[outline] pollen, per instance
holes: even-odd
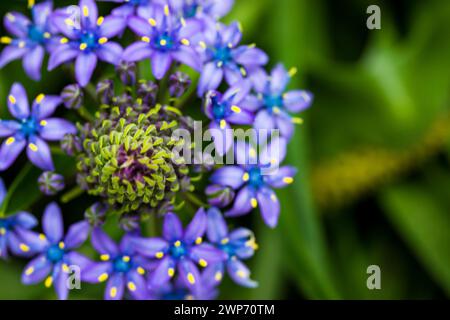
[[[12,43],[12,39],[9,37],[4,36],[0,38],[0,42],[3,44],[10,44]]]
[[[101,260],[104,261],[108,261],[110,258],[111,257],[107,254],[102,254],[100,257]]]
[[[51,36],[52,35],[48,32],[45,32],[44,34],[44,38],[49,39]]]
[[[104,44],[108,42],[108,38],[104,37],[101,37],[98,41],[99,44]]]
[[[30,250],[29,246],[26,246],[28,245],[22,243],[21,245],[20,243],[20,247],[19,245],[21,251],[26,252],[28,252]]]
[[[144,268],[140,267],[139,268],[138,266],[137,271],[140,275],[144,275],[145,273],[145,272]]]
[[[90,16],[89,15],[89,10],[87,6],[83,6],[83,15],[86,17]]]
[[[70,27],[74,27],[75,26],[75,22],[69,18],[65,19],[65,24]]]
[[[221,244],[225,245],[226,244],[229,242],[229,238],[224,238],[221,240]]]
[[[175,242],[174,245],[176,247],[180,247],[181,246],[181,242],[179,240]]]
[[[128,283],[127,285],[129,290],[133,292],[136,291],[136,285],[132,282],[128,282]]]
[[[288,184],[292,184],[294,181],[295,180],[291,177],[284,177],[283,180],[284,183]]]
[[[167,45],[167,41],[165,39],[161,39],[160,41],[160,45],[163,46]]]
[[[164,257],[164,253],[162,252],[157,252],[155,255],[156,258],[160,259]]]
[[[288,73],[290,77],[292,77],[296,75],[298,71],[299,70],[295,67],[294,67],[290,69]]]
[[[220,122],[220,127],[222,130],[226,128],[227,124],[227,123],[223,118]]]
[[[292,123],[300,125],[301,124],[303,124],[303,119],[298,117],[292,117],[291,120]]]
[[[188,46],[190,45],[190,43],[188,39],[182,39],[181,42],[183,45]]]
[[[34,270],[35,270],[34,267],[30,267],[26,269],[25,273],[27,276],[31,276],[29,275],[33,274]]]
[[[248,174],[247,172],[243,174],[242,180],[245,182],[249,181],[250,177],[249,172]]]
[[[169,267],[168,272],[169,277],[173,277],[175,273],[175,272],[174,268],[170,268]]]
[[[79,47],[79,49],[83,51],[84,50],[87,48],[87,44],[85,43],[81,43]]]
[[[199,265],[202,267],[207,267],[208,264],[206,260],[202,259],[199,260]]]
[[[99,16],[101,17],[98,17],[97,22],[97,26],[101,26],[102,25],[104,21],[104,17],[103,16]]]
[[[69,273],[70,269],[68,265],[67,264],[63,264],[62,266],[62,270],[67,273]]]
[[[43,94],[39,94],[36,98],[36,103],[40,104],[42,102],[45,97],[45,95]]]
[[[150,38],[145,36],[144,35],[141,39],[143,42],[150,43]]]
[[[40,235],[39,233],[39,238],[41,241],[45,241],[46,240],[46,236],[45,235],[41,233]]]
[[[64,249],[65,247],[65,243],[61,241],[62,242],[59,242],[58,246],[60,249]]]
[[[110,290],[110,295],[113,299],[114,298],[117,296],[117,289],[116,287],[112,287]]]
[[[187,278],[188,282],[191,284],[195,284],[195,278],[193,274],[192,273],[188,273]]]
[[[60,39],[60,43],[63,44],[69,43],[67,42],[70,41],[66,38],[64,37]]]
[[[155,27],[157,24],[156,20],[152,18],[149,18],[148,20],[149,24],[153,27]]]
[[[165,5],[164,8],[164,14],[167,16],[171,15],[170,14],[169,6],[167,5]]]
[[[15,142],[15,138],[13,137],[9,137],[6,141],[6,145],[10,145]]]
[[[109,276],[107,273],[105,273],[101,274],[98,278],[98,281],[101,282],[103,282],[107,280]]]
[[[130,261],[130,257],[129,256],[125,256],[121,259],[125,262],[129,262]]]
[[[8,98],[10,103],[12,104],[16,104],[16,99],[13,95],[9,95],[9,97]]]
[[[258,204],[257,200],[256,198],[252,198],[251,200],[251,204],[252,208],[257,208]]]
[[[237,271],[237,273],[238,277],[242,278],[246,278],[247,276],[246,272],[242,271],[244,270],[241,270]]]
[[[0,235],[5,235],[6,233],[6,229],[4,228],[0,228]]]
[[[195,242],[197,245],[201,244],[203,240],[202,237],[197,237],[197,240],[196,238]]]
[[[237,106],[233,106],[232,105],[231,110],[236,113],[241,113],[241,108],[240,108]]]
[[[47,277],[44,283],[44,284],[46,288],[50,288],[53,282],[53,279],[50,275],[49,277]]]
[[[223,276],[221,272],[219,271],[215,273],[215,277],[214,278],[217,282],[221,281]]]
[[[7,12],[6,17],[9,21],[14,22],[16,18],[15,17],[12,13],[8,13]]]

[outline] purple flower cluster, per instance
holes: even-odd
[[[6,46],[0,56],[0,69],[13,60],[22,59],[25,71],[32,80],[40,80],[45,53],[49,56],[48,71],[72,62],[76,83],[64,87],[60,96],[39,94],[30,106],[24,87],[18,83],[13,84],[7,99],[11,119],[0,119],[0,172],[9,169],[24,149],[30,162],[43,171],[38,180],[39,191],[50,197],[73,183],[73,189],[63,196],[67,203],[85,191],[100,198],[89,204],[83,219],[65,230],[61,208],[54,201],[46,207],[42,220],[42,234],[32,231],[38,223],[32,214],[20,211],[10,215],[7,207],[16,186],[8,193],[0,178],[0,258],[7,258],[9,254],[32,259],[23,271],[22,282],[27,285],[43,282],[46,287],[54,287],[59,299],[68,299],[70,279],[96,284],[105,283],[104,298],[110,300],[129,299],[213,299],[219,295],[218,287],[226,275],[239,286],[254,288],[258,285],[245,261],[253,256],[258,247],[253,232],[245,227],[229,228],[226,218],[240,217],[258,209],[266,226],[276,228],[282,208],[274,190],[293,184],[297,169],[283,164],[289,142],[294,136],[294,125],[303,122],[297,115],[311,106],[313,95],[306,90],[290,90],[289,83],[296,71],[278,64],[268,73],[264,68],[269,62],[268,55],[253,44],[242,44],[242,29],[238,21],[226,25],[219,20],[233,8],[234,0],[104,0],[118,4],[108,15],[100,16],[95,0],[80,0],[77,6],[54,9],[51,0],[31,6],[32,20],[17,12],[8,13],[3,22],[11,36],[1,37],[0,42]],[[206,116],[216,156],[234,158],[234,164],[172,165],[171,146],[181,142],[164,134],[178,127],[197,131],[191,118],[182,115],[181,108],[194,99],[193,105]],[[56,173],[52,155],[53,150],[64,152],[68,157],[77,157],[77,170],[85,172],[85,179],[68,179]],[[102,79],[96,86],[96,97],[90,84],[99,61],[114,65],[116,73],[114,79]],[[113,239],[104,223],[114,214],[120,216],[118,228],[126,231],[119,241]],[[61,104],[81,119],[77,126],[65,119],[51,116]],[[252,129],[251,141],[234,141],[234,129]],[[79,253],[89,237],[98,260]],[[210,183],[204,190],[196,190],[191,183],[206,176]],[[151,78],[138,78],[149,60],[151,68]],[[127,210],[120,213],[117,206],[126,197],[129,202]],[[98,110],[86,105],[85,96],[97,102]],[[190,209],[194,217],[184,226],[186,214]],[[189,77],[184,67],[189,67],[198,77]],[[125,93],[117,95],[117,87],[123,87]],[[134,40],[124,45],[127,34]],[[60,141],[60,148],[47,144]],[[159,224],[162,236],[156,236]]]

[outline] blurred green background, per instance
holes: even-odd
[[[220,298],[243,299],[415,299],[448,298],[450,294],[450,15],[450,2],[443,0],[405,0],[401,1],[349,0],[236,0],[236,6],[226,21],[241,20],[246,42],[255,43],[271,55],[271,66],[280,61],[300,70],[290,86],[310,89],[315,95],[314,107],[305,113],[305,125],[299,128],[291,143],[287,162],[299,167],[299,175],[292,186],[280,192],[282,211],[279,228],[270,231],[256,213],[245,221],[254,228],[260,249],[250,263],[254,278],[261,283],[256,290],[241,289],[227,280],[222,287]],[[6,116],[6,96],[12,83],[18,81],[24,83],[30,96],[43,92],[56,94],[71,80],[61,72],[45,72],[42,83],[35,83],[25,77],[20,62],[15,62],[0,70],[0,116]],[[14,259],[0,263],[0,299],[54,299],[54,293],[40,285],[25,287],[20,284],[20,273],[25,261]],[[11,210],[25,208],[39,214],[51,199],[39,197],[35,180],[39,172],[33,169],[27,177],[27,183],[14,194]],[[368,30],[366,9],[372,3],[381,7],[382,30]],[[367,269],[371,264],[381,267],[381,290],[370,290],[366,287]],[[86,205],[85,200],[63,206],[66,222],[78,220]],[[102,286],[83,285],[83,290],[73,294],[73,298],[101,298]],[[57,170],[73,177],[72,159],[57,155]],[[26,1],[2,1],[0,5],[1,17],[9,10],[24,10]],[[1,174],[9,186],[25,162],[22,158],[11,170]],[[56,1],[59,6],[71,1]]]

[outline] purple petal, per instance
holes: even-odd
[[[51,141],[61,141],[66,134],[75,134],[77,131],[75,125],[68,121],[63,119],[55,118],[50,118],[45,120],[45,126],[41,127],[40,135],[43,139]]]
[[[66,257],[68,262],[70,265],[79,267],[82,273],[90,267],[94,263],[90,259],[85,256],[84,255],[74,251],[70,251],[72,252],[67,253]]]
[[[129,28],[135,33],[139,36],[143,37],[144,36],[149,36],[151,33],[152,29],[150,24],[144,19],[140,17],[133,16],[129,18],[128,23]]]
[[[144,42],[140,41],[142,42],[136,42],[132,44],[125,49],[123,53],[123,58],[125,61],[132,62],[139,61],[150,58],[152,54],[152,50],[149,45],[148,43]]]
[[[80,54],[78,49],[74,49],[68,45],[61,45],[63,46],[59,46],[56,50],[52,52],[49,59],[48,68],[49,72],[55,68],[60,65],[60,64],[65,63],[74,59]]]
[[[230,276],[234,282],[242,286],[250,288],[254,288],[258,286],[258,283],[250,279],[250,272],[246,265],[239,260],[237,259],[233,259],[228,261],[227,266],[227,271]]]
[[[180,260],[179,264],[178,262],[178,267],[179,277],[187,288],[189,288],[194,291],[199,289],[202,286],[200,273],[199,271],[195,264],[190,260],[186,259],[183,260]]]
[[[73,14],[67,9],[59,9],[54,11],[50,18],[51,26],[56,29],[60,32],[65,36],[71,39],[76,39],[79,32],[80,27],[78,22],[74,19]],[[66,23],[67,19],[71,20],[74,25],[72,26]]]
[[[214,90],[218,88],[223,79],[224,74],[222,69],[217,67],[214,62],[210,62],[204,66],[204,68],[201,74],[198,86],[198,92],[197,92],[199,96],[203,96],[208,90]]]
[[[143,276],[138,273],[137,271],[133,270],[129,272],[128,271],[126,278],[127,283],[126,284],[129,291],[133,298],[137,300],[142,300],[146,298],[148,294],[147,289],[146,282]]]
[[[262,68],[254,68],[256,69],[252,69],[250,76],[252,82],[255,89],[257,93],[264,93],[266,90],[269,81],[269,77],[265,70]]]
[[[238,125],[248,125],[253,124],[254,120],[254,118],[253,114],[246,110],[240,107],[240,112],[235,112],[228,116],[227,119],[230,123]]]
[[[14,219],[15,223],[19,226],[26,229],[30,229],[36,226],[38,223],[37,219],[31,214],[27,212],[20,212],[16,214],[15,213]],[[0,198],[0,202],[1,204],[1,200]]]
[[[206,230],[207,224],[207,219],[205,211],[203,208],[200,208],[195,215],[192,220],[186,228],[184,235],[184,241],[189,244],[193,244],[197,239],[203,237],[204,234]]]
[[[172,58],[170,54],[162,52],[154,51],[156,52],[153,52],[151,57],[152,71],[156,79],[161,80],[165,75],[169,69],[172,63]]]
[[[92,76],[94,71],[97,64],[97,56],[93,52],[89,53],[85,53],[78,56],[75,63],[75,74],[77,81],[80,85],[80,86],[85,87],[89,82]]]
[[[270,92],[274,95],[281,95],[285,90],[290,80],[290,77],[288,72],[282,64],[278,64],[272,71],[271,73],[270,86]]]
[[[62,103],[62,100],[60,96],[47,96],[47,95],[41,100],[36,100],[33,102],[32,109],[32,113],[36,118],[40,120],[45,119],[52,115],[55,111],[58,106]]]
[[[21,127],[21,126],[18,122],[11,120],[1,120],[0,118],[0,137],[5,137],[14,136],[14,135]]]
[[[39,137],[35,136],[35,137],[30,138],[28,146],[26,149],[26,152],[29,160],[35,165],[43,170],[48,171],[54,171],[54,166],[51,154],[50,149],[47,143]]]
[[[218,262],[220,263],[216,263],[208,265],[203,272],[202,277],[205,286],[210,287],[216,287],[222,281],[224,273],[224,263],[222,262]]]
[[[114,273],[108,281],[106,287],[104,297],[105,300],[121,300],[124,294],[125,284],[125,275],[122,273]]]
[[[283,161],[286,155],[287,149],[287,140],[281,137],[277,138],[273,137],[268,145],[261,150],[259,160],[261,165],[266,165],[270,164],[271,168],[274,167],[278,167]]]
[[[263,219],[267,225],[271,228],[275,228],[278,222],[280,211],[280,205],[277,197],[274,191],[266,187],[264,187],[257,191],[257,198],[260,209]]]
[[[15,141],[11,143],[10,144],[8,139],[4,141],[0,148],[0,171],[3,171],[9,168],[19,155],[25,147],[27,141],[23,139],[19,140],[13,140]]]
[[[202,65],[200,61],[200,58],[193,48],[187,47],[185,46],[176,52],[172,53],[173,58],[179,62],[188,66],[199,72],[201,71],[202,67]]]
[[[310,92],[302,90],[295,90],[297,91],[292,91],[288,92],[283,95],[283,103],[287,110],[293,113],[297,113],[302,111],[310,107],[313,100],[313,96]]]
[[[114,241],[104,232],[99,228],[95,228],[92,232],[91,239],[92,244],[96,251],[101,254],[107,254],[111,256],[115,256],[117,255],[119,251],[118,247]]]
[[[52,1],[44,1],[44,2],[34,5],[32,9],[33,19],[34,24],[40,27],[44,28],[47,26],[49,17],[52,12],[53,8],[53,4]]]
[[[132,242],[136,251],[143,255],[147,257],[154,258],[158,252],[166,252],[169,246],[169,244],[164,240],[160,238],[134,238],[133,237]]]
[[[198,262],[202,260],[206,261],[208,265],[209,264],[215,263],[223,261],[227,259],[227,254],[224,252],[220,250],[209,244],[202,244],[192,248],[190,251],[190,256],[192,260]]]
[[[209,133],[210,133],[215,145],[215,149],[218,155],[222,156],[226,154],[230,149],[233,145],[233,133],[229,124],[225,122],[225,127],[224,125],[223,129],[217,121],[210,122]]]
[[[22,228],[16,228],[15,230],[17,233],[21,241],[21,244],[26,244],[24,245],[28,246],[29,250],[21,250],[24,248],[20,248],[21,251],[26,254],[31,253],[35,254],[44,251],[49,244],[49,243],[46,237],[42,238],[41,235],[35,232]]]
[[[89,223],[86,221],[81,221],[71,226],[68,231],[64,241],[68,249],[74,249],[80,247],[87,239],[89,235],[90,227]]]
[[[268,57],[266,53],[265,53],[261,50],[257,48],[253,48],[249,47],[245,50],[243,50],[236,54],[234,58],[236,62],[247,67],[252,67],[259,66],[267,64],[268,60]]]
[[[127,25],[127,20],[123,18],[123,17],[110,15],[110,16],[105,17],[103,22],[101,26],[101,29],[100,34],[102,37],[111,38],[116,36],[122,34]]]
[[[224,218],[221,212],[216,208],[213,207],[207,210],[207,235],[210,242],[215,243],[220,243],[221,240],[227,237],[228,233],[228,228]]]
[[[27,35],[28,31],[28,27],[31,23],[31,22],[27,17],[20,13],[16,12],[8,12],[4,17],[4,25],[6,30],[10,33],[20,38],[25,38]]]
[[[52,263],[46,259],[46,255],[42,254],[28,263],[24,270],[22,274],[22,278],[21,280],[23,284],[28,285],[35,284],[40,282],[49,275],[52,270]]]
[[[30,115],[30,111],[28,101],[27,94],[22,84],[15,82],[10,91],[8,99],[8,107],[11,114],[17,119],[25,119]]]
[[[58,205],[54,202],[49,204],[46,208],[44,212],[42,223],[45,234],[51,243],[56,243],[62,240],[64,231],[62,216],[61,211]]]
[[[267,174],[264,178],[265,182],[274,188],[282,188],[292,183],[293,182],[293,178],[296,174],[298,170],[294,167],[290,166],[285,166],[280,168],[272,174],[268,175]]]
[[[255,118],[254,125],[255,130],[259,132],[267,132],[267,135],[270,135],[270,130],[276,129],[275,128],[275,122],[273,117],[267,110],[263,109],[263,110],[259,111]]]
[[[55,291],[59,300],[67,300],[69,291],[67,284],[67,281],[69,276],[68,272],[64,271],[63,268],[63,263],[59,263],[55,266],[54,267],[52,277],[54,282],[53,285],[55,289]]]
[[[0,176],[0,207],[2,204],[3,200],[7,193],[7,191],[3,181]]]
[[[133,6],[128,3],[127,3],[123,5],[116,8],[115,8],[111,11],[112,15],[124,17],[128,17],[134,14],[134,6]],[[116,2],[123,2],[121,1],[113,1]]]
[[[262,102],[258,97],[252,95],[248,95],[244,100],[241,105],[241,107],[248,111],[253,112],[255,112],[262,107],[263,103]]]
[[[165,257],[167,258],[163,258],[159,264],[151,275],[149,280],[149,284],[150,286],[158,288],[170,281],[170,280],[173,276],[175,272],[176,263],[175,262],[171,257]]]
[[[244,141],[238,141],[237,143],[236,141],[235,151],[235,155],[237,164],[241,166],[253,165],[257,165],[258,163],[257,151],[255,147],[249,144]]]
[[[209,14],[214,18],[218,20],[218,19],[223,17],[228,14],[231,10],[234,4],[234,0],[222,0],[218,1],[213,1],[209,10]]]
[[[121,46],[118,44],[114,42],[109,42],[107,43],[102,45],[97,51],[98,58],[103,61],[107,62],[111,64],[116,65],[120,62],[121,59],[123,54],[123,50]]]
[[[87,266],[86,267],[81,274],[81,276],[82,280],[88,283],[97,283],[102,282],[106,280],[113,269],[111,262],[101,262],[99,263],[93,263]]]
[[[236,190],[240,188],[244,183],[243,177],[245,172],[241,167],[237,166],[227,166],[220,168],[214,172],[210,179],[210,181],[216,184],[228,186]]]
[[[23,48],[19,48],[14,45],[10,45],[6,47],[5,47],[0,56],[0,68],[2,68],[6,65],[12,61],[16,60],[23,57],[28,51],[29,49],[25,47]]]
[[[280,114],[275,117],[275,120],[276,126],[279,130],[281,136],[289,140],[292,136],[294,132],[294,125],[292,121],[292,118],[287,114],[283,112],[280,113]]]
[[[183,238],[183,228],[181,222],[176,214],[172,213],[169,213],[165,215],[163,225],[163,235],[166,240],[171,242],[179,240]]]
[[[41,76],[41,70],[44,57],[44,48],[41,46],[37,46],[34,48],[30,50],[32,51],[27,52],[23,58],[23,66],[25,71],[30,78],[36,81],[40,80]]]
[[[223,28],[222,33],[222,42],[233,47],[237,46],[240,42],[242,38],[242,33],[238,23],[237,22],[233,22],[230,26]]]
[[[246,186],[246,187],[242,188],[237,195],[232,209],[226,212],[225,215],[227,217],[234,217],[244,215],[251,211],[253,207],[252,206],[252,199],[256,199],[256,197],[254,191],[250,187]]]
[[[80,0],[79,5],[79,6],[81,10],[81,19],[82,25],[86,28],[91,27],[96,25],[98,17],[98,10],[96,4],[94,0]]]
[[[225,69],[225,77],[226,81],[230,86],[234,86],[236,83],[244,81],[244,79],[241,70],[235,66],[227,66]]]

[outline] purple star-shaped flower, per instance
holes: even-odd
[[[118,245],[105,233],[99,228],[95,228],[92,233],[91,239],[93,247],[100,255],[101,262],[92,263],[82,275],[82,279],[89,283],[99,283],[107,281],[106,288],[104,296],[106,300],[119,300],[123,298],[126,289],[136,299],[142,299],[146,298],[148,294],[144,275],[148,267],[148,261],[137,253],[132,242],[132,235],[128,234],[124,235],[119,245]]]
[[[1,37],[1,43],[9,45],[3,51],[0,57],[0,68],[2,68],[11,61],[18,59],[23,58],[23,67],[27,75],[34,80],[40,80],[41,76],[41,69],[46,49],[50,51],[53,47],[56,40],[53,36],[55,31],[49,22],[49,17],[52,12],[52,1],[47,1],[31,7],[32,17],[32,21],[20,13],[16,12],[11,12],[6,14],[4,20],[4,25],[7,31],[14,36],[14,38],[6,37]]]
[[[250,86],[244,82],[243,84],[239,84],[227,90],[223,96],[220,92],[214,91],[209,91],[205,97],[204,108],[206,116],[212,120],[209,126],[211,136],[213,137],[216,149],[219,155],[224,155],[233,146],[233,133],[230,124],[243,125],[248,125],[253,124],[254,118],[253,114],[241,107],[242,102],[250,91]]]
[[[286,154],[286,140],[282,138],[273,140],[267,146],[260,148],[259,157],[256,148],[244,142],[238,142],[236,145],[236,160],[239,165],[223,167],[214,172],[210,179],[213,184],[228,186],[235,190],[239,190],[235,199],[232,209],[226,212],[224,216],[231,217],[244,215],[248,213],[259,206],[263,218],[265,222],[269,227],[274,228],[277,224],[280,212],[280,205],[277,197],[272,188],[282,188],[292,183],[297,170],[293,167],[289,166],[278,167],[283,160]]]
[[[206,230],[207,222],[206,214],[204,209],[200,209],[184,231],[180,219],[173,213],[169,213],[165,216],[163,226],[163,238],[136,238],[134,242],[137,251],[150,258],[159,259],[158,263],[154,271],[149,277],[149,288],[163,286],[173,278],[177,272],[179,277],[183,282],[185,287],[194,292],[201,292],[202,284],[200,273],[196,265],[204,267],[210,264],[224,260],[226,257],[223,252],[206,243],[202,243],[202,238]]]
[[[105,17],[98,16],[97,6],[93,0],[80,0],[79,5],[81,12],[80,11],[79,23],[64,10],[60,10],[52,15],[51,20],[61,33],[65,35],[51,55],[49,61],[48,69],[51,70],[63,63],[76,59],[75,64],[75,75],[78,83],[82,86],[86,86],[89,82],[96,67],[98,59],[114,65],[116,65],[120,62],[123,50],[121,46],[117,43],[109,41],[111,38],[121,34],[126,26],[126,20],[119,16],[112,15]]]
[[[13,215],[5,217],[0,218],[0,258],[4,259],[8,257],[8,248],[14,255],[25,256],[29,256],[29,253],[22,250],[21,249],[24,245],[18,233],[22,230],[34,228],[37,224],[37,221],[35,217],[29,213],[25,212],[20,212]],[[2,179],[0,177],[0,209],[7,192]]]
[[[165,75],[174,61],[176,61],[191,67],[197,71],[201,70],[201,66],[200,59],[196,51],[191,44],[191,37],[201,31],[201,24],[193,20],[183,20],[171,14],[168,5],[164,6],[156,5],[139,9],[140,17],[131,17],[129,23],[130,27],[135,33],[141,37],[141,41],[133,44],[124,50],[124,59],[130,62],[140,61],[144,59],[151,58],[152,72],[156,79],[162,79]]]
[[[167,0],[169,4],[174,11],[182,16],[186,19],[197,18],[202,19],[206,17],[209,17],[213,19],[218,20],[223,17],[230,12],[234,4],[234,0]]]
[[[291,78],[295,73],[295,68],[288,72],[282,64],[278,64],[272,71],[270,75],[261,70],[256,78],[254,76],[254,83],[257,96],[248,96],[242,105],[247,109],[257,113],[254,124],[254,128],[258,130],[263,129],[269,130],[276,129],[280,130],[281,135],[288,139],[292,136],[294,129],[294,124],[301,123],[302,119],[295,117],[291,117],[290,113],[298,113],[310,107],[313,100],[313,96],[310,92],[302,90],[286,91],[287,86]]]
[[[0,119],[0,138],[7,137],[0,148],[0,171],[7,170],[26,146],[28,159],[38,167],[47,171],[53,171],[54,167],[49,146],[44,140],[53,141],[58,141],[62,139],[65,134],[76,133],[76,127],[68,121],[58,118],[49,118],[55,110],[62,102],[60,96],[47,96],[40,94],[34,101],[30,112],[28,100],[25,90],[21,84],[15,83],[12,87],[8,97],[8,107],[11,114],[17,120],[6,120]]]
[[[215,245],[220,250],[224,252],[227,256],[227,260],[223,262],[212,264],[205,269],[204,276],[211,283],[216,285],[220,283],[223,277],[225,268],[233,281],[240,285],[251,288],[257,287],[258,283],[250,279],[250,272],[246,265],[241,261],[252,257],[257,246],[255,242],[253,231],[243,228],[239,228],[231,232],[228,231],[227,225],[220,211],[216,208],[212,207],[207,212],[208,221],[207,234],[209,241]]]
[[[67,286],[67,280],[72,268],[79,268],[81,275],[90,262],[88,258],[74,251],[82,245],[88,237],[90,228],[88,222],[84,221],[79,222],[71,226],[64,237],[64,230],[63,221],[60,209],[56,203],[51,203],[46,208],[44,213],[42,222],[44,233],[40,234],[22,229],[19,233],[25,244],[20,248],[24,251],[29,251],[38,256],[28,263],[22,275],[22,283],[28,285],[38,283],[45,279],[44,283],[46,287],[54,286],[56,292],[59,299],[63,300],[67,299],[69,290]]]
[[[253,72],[268,62],[268,56],[261,50],[252,45],[240,45],[242,33],[238,23],[234,22],[229,26],[214,23],[208,26],[204,32],[204,41],[199,42],[203,56],[204,67],[199,81],[198,90],[198,95],[202,97],[206,91],[217,89],[221,83],[224,77],[229,85],[233,85],[238,82],[249,78]]]

